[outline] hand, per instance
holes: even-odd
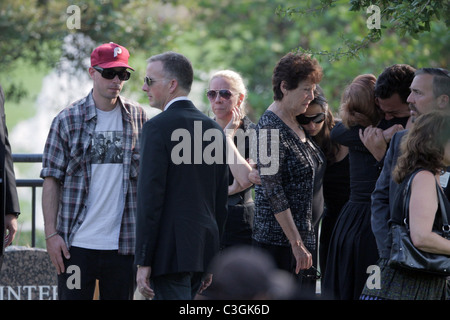
[[[212,276],[214,276],[210,273],[206,273],[203,278],[199,289],[198,292],[200,294],[210,286],[212,282]]]
[[[230,121],[226,126],[224,129],[225,135],[228,137],[233,138],[236,131],[240,125],[242,117],[241,114],[240,108],[241,107],[237,106],[232,109],[232,117]]]
[[[257,168],[257,164],[252,161],[249,162],[249,163],[252,168],[251,172],[249,173],[248,178],[254,185],[261,185],[261,179]]]
[[[13,214],[7,214],[4,219],[5,223],[5,230],[6,230],[5,234],[4,243],[4,247],[6,247],[10,245],[14,239],[15,235],[17,231],[17,217]]]
[[[151,290],[150,283],[151,267],[149,266],[140,266],[139,268],[138,266],[136,277],[137,287],[139,291],[142,295],[143,296],[148,299],[153,299],[155,295],[155,294],[152,288]]]
[[[292,244],[292,251],[294,256],[296,260],[296,266],[295,273],[297,274],[299,273],[301,269],[309,269],[313,265],[312,256],[308,249],[305,247],[302,241],[297,241],[296,243]]]
[[[64,239],[59,235],[54,235],[46,240],[47,251],[53,264],[55,267],[58,275],[65,272],[65,268],[63,259],[61,253],[63,253],[66,259],[70,259],[70,254],[65,243]]]
[[[383,136],[386,142],[389,143],[392,137],[395,133],[399,131],[404,130],[404,127],[400,124],[396,124],[383,131]]]
[[[367,126],[364,130],[360,129],[359,132],[359,136],[361,140],[364,145],[372,154],[377,161],[380,161],[384,157],[387,147],[387,142],[383,135],[383,130],[372,126]]]

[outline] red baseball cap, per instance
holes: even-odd
[[[103,44],[98,47],[92,52],[91,57],[91,66],[98,66],[102,68],[106,68],[123,67],[128,68],[134,71],[135,70],[128,65],[128,61],[130,54],[126,48],[117,44],[112,42]]]

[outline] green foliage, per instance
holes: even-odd
[[[350,0],[350,6],[349,11],[358,12],[363,12],[373,5],[377,6],[380,10],[380,19],[384,22],[379,29],[368,29],[367,34],[363,39],[357,40],[343,39],[344,47],[333,51],[314,51],[300,47],[298,51],[309,53],[315,56],[323,56],[328,57],[329,61],[334,61],[343,58],[358,58],[362,50],[368,48],[371,43],[375,43],[381,40],[382,36],[382,29],[389,30],[395,30],[400,37],[409,35],[418,41],[420,33],[431,31],[431,23],[441,20],[441,11],[445,19],[445,25],[448,27],[450,23],[450,1],[441,1],[419,0],[410,1],[368,0]],[[291,20],[298,19],[302,19],[311,14],[323,13],[328,9],[336,6],[337,0],[322,0],[315,7],[309,8],[282,6],[278,7],[276,13]]]
[[[132,53],[130,63],[136,70],[126,87],[125,93],[139,96],[139,101],[146,101],[141,92],[142,80],[145,70],[145,60],[148,56],[168,50],[178,51],[187,55],[193,63],[197,79],[203,82],[206,88],[210,72],[224,68],[239,71],[248,82],[250,115],[256,121],[272,100],[271,76],[273,68],[281,56],[290,51],[301,51],[314,55],[320,62],[324,70],[322,85],[333,109],[337,109],[341,93],[347,84],[359,73],[372,73],[377,76],[386,67],[395,63],[407,63],[415,67],[428,66],[448,67],[448,47],[449,1],[409,0],[310,0],[301,2],[293,0],[226,0],[218,2],[213,0],[157,1],[135,0],[72,0],[68,1],[20,0],[2,0],[0,7],[0,62],[4,73],[13,72],[19,57],[36,66],[59,67],[64,60],[71,61],[80,68],[86,68],[89,63],[88,57],[95,46],[101,43],[112,41],[125,45]],[[371,5],[377,5],[381,11],[381,29],[369,29],[366,22],[370,15],[366,10]],[[69,29],[65,23],[72,13],[66,11],[69,5],[75,5],[80,9],[81,29]],[[11,81],[3,88],[13,97],[22,98],[27,89],[18,82]],[[70,41],[74,50],[68,50],[65,42]]]
[[[0,82],[5,90],[8,126],[10,133],[17,121],[33,116],[35,99],[41,87],[41,79],[49,70],[61,68],[67,60],[80,69],[88,68],[90,52],[97,44],[113,41],[127,47],[131,54],[130,63],[136,70],[126,85],[124,95],[137,99],[145,105],[148,101],[141,91],[147,57],[168,50],[182,52],[192,61],[196,78],[206,89],[211,72],[220,69],[234,69],[246,79],[249,95],[248,100],[250,117],[256,122],[272,101],[271,75],[275,64],[286,52],[299,50],[313,55],[319,60],[324,72],[321,84],[333,110],[337,111],[343,90],[358,74],[369,73],[378,75],[388,66],[397,63],[407,63],[414,67],[448,67],[450,35],[448,28],[450,16],[449,1],[413,0],[310,0],[306,1],[288,0],[171,0],[76,0],[60,1],[38,0],[1,0],[0,5]],[[381,29],[369,29],[366,22],[370,15],[366,10],[371,5],[379,6],[381,13]],[[70,5],[76,5],[80,10],[80,29],[68,29],[67,21],[73,13],[66,11]],[[20,244],[30,244],[30,237],[22,234]],[[24,211],[31,211],[25,205]],[[24,213],[22,219],[29,217]]]

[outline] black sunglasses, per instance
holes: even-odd
[[[317,124],[322,122],[324,121],[326,116],[325,113],[318,113],[317,115],[309,117],[302,114],[296,117],[298,122],[303,125],[306,125],[310,123],[311,121]]]
[[[147,85],[147,86],[151,87],[150,86],[154,83],[158,81],[165,80],[167,79],[157,79],[159,80],[152,79],[146,76],[145,75],[144,81]]]
[[[209,99],[212,100],[216,99],[217,94],[219,94],[219,96],[227,100],[228,100],[232,97],[233,93],[230,90],[226,89],[222,89],[220,90],[208,90],[206,94]]]
[[[114,79],[117,74],[118,78],[122,81],[128,81],[131,75],[129,71],[125,70],[123,70],[117,71],[111,68],[106,68],[104,69],[100,67],[94,66],[93,68],[99,72],[100,74],[101,72],[102,77],[109,80]]]

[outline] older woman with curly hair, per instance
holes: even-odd
[[[326,160],[319,148],[299,124],[296,117],[305,112],[309,104],[314,98],[314,91],[322,76],[322,70],[317,61],[306,55],[301,54],[287,53],[277,64],[274,69],[272,80],[274,95],[274,101],[261,117],[257,125],[258,147],[257,163],[262,185],[255,186],[255,211],[253,235],[254,244],[267,250],[274,258],[279,268],[287,270],[296,276],[300,284],[304,270],[312,268],[312,256],[315,250],[315,234],[313,224],[313,193],[316,178],[321,180],[325,169]],[[264,158],[265,151],[272,156],[270,160]],[[308,294],[307,289],[302,286],[302,291]]]

